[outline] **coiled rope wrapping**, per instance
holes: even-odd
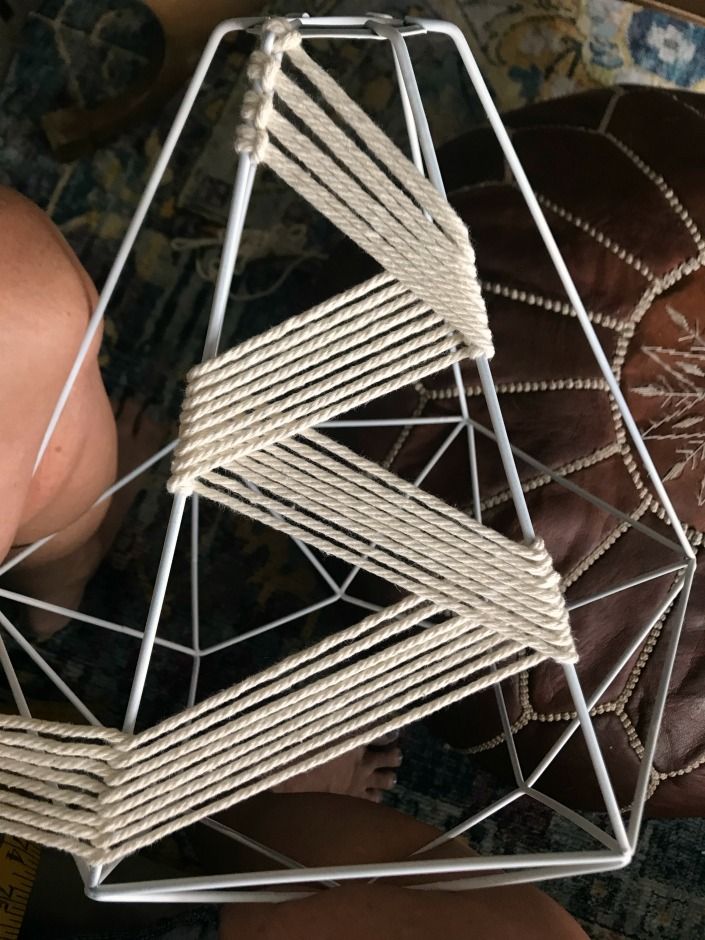
[[[251,57],[248,73],[257,87],[246,93],[242,121],[236,137],[236,148],[268,166],[411,291],[461,333],[472,356],[493,354],[492,340],[466,225],[433,186],[329,75],[312,60],[301,46],[301,37],[286,20],[270,20],[265,28],[277,37],[270,55],[258,50]],[[332,117],[280,69],[283,53],[296,72],[320,94]],[[296,127],[279,106],[283,104],[296,121]]]

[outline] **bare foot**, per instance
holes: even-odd
[[[279,793],[321,792],[352,796],[380,803],[385,792],[392,789],[396,784],[397,779],[396,770],[402,763],[402,752],[398,744],[383,748],[377,747],[361,746],[308,772],[297,775],[272,790]]]
[[[12,588],[51,604],[71,610],[77,609],[88,583],[109,551],[131,505],[144,483],[144,477],[140,475],[104,502],[93,507],[10,573],[7,579]],[[134,400],[127,400],[116,412],[116,422],[118,449],[118,481],[159,450],[166,441],[168,428],[149,419],[144,413],[144,406]],[[40,640],[46,640],[69,622],[70,616],[34,607],[28,607],[28,621],[33,633]]]

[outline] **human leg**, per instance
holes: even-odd
[[[56,401],[72,365],[98,296],[91,280],[50,219],[28,200],[8,189],[0,188],[0,330],[4,338],[0,350],[0,506],[0,562],[47,535],[54,537],[13,569],[4,581],[7,587],[70,610],[78,605],[86,584],[110,546],[131,493],[95,505],[96,501],[115,480],[118,469],[118,431],[98,365],[101,330],[96,335],[43,458],[35,472],[34,463]],[[130,432],[121,434],[121,471],[130,470],[129,462],[146,458],[149,453],[136,454],[134,445],[157,449],[155,434],[135,433],[135,416],[129,407],[122,423]],[[31,608],[27,619],[38,638],[47,637],[66,622],[66,617]]]
[[[585,940],[586,936],[575,920],[545,893],[530,885],[460,891],[426,891],[402,886],[398,880],[383,879],[372,884],[348,883],[339,888],[319,890],[310,898],[278,904],[227,905],[221,910],[220,940],[249,936],[270,940],[396,940],[465,940],[476,937],[485,940],[505,940],[516,937],[525,940]],[[439,835],[437,830],[386,807],[338,796],[305,794],[286,796],[267,794],[225,813],[221,818],[231,826],[309,866],[393,861],[405,858]],[[474,854],[468,846],[456,839],[423,857],[462,857]],[[272,864],[238,849],[238,865],[269,868]],[[428,881],[428,875],[415,881]]]

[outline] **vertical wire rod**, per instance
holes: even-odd
[[[102,723],[98,719],[78,697],[66,683],[27,640],[23,635],[1,611],[0,614],[0,624],[5,630],[21,648],[35,663],[54,685],[71,703],[84,718],[93,726],[101,727]]]
[[[589,698],[587,704],[590,711],[596,706],[609,687],[629,661],[638,651],[656,624],[668,610],[675,599],[683,589],[684,583],[683,579],[679,579],[647,624],[623,652],[607,675]],[[562,750],[580,725],[578,717],[571,721],[536,767],[527,778],[526,782],[528,786],[533,787],[539,778]]]
[[[464,65],[544,243],[601,371],[618,407],[625,426],[685,554],[690,558],[695,557],[692,547],[688,541],[663,484],[600,343],[574,282],[521,163],[463,33],[455,24],[411,16],[408,21],[424,27],[428,32],[445,34],[453,41]]]
[[[187,700],[187,707],[192,707],[196,701],[200,668],[200,609],[199,586],[199,514],[200,498],[196,493],[191,496],[190,562],[191,600],[191,641],[194,654]]]
[[[664,662],[655,699],[634,797],[629,822],[628,836],[631,849],[635,850],[643,816],[650,776],[668,694],[670,682],[683,626],[696,566],[696,562],[692,559],[685,573],[683,588],[680,596],[664,654]]]
[[[394,50],[419,137],[419,143],[430,181],[442,196],[446,195],[445,189],[428,123],[408,50],[402,36],[393,28],[371,21],[369,28],[388,39]],[[528,543],[535,541],[535,534],[509,441],[498,400],[490,367],[486,355],[475,360],[505,472],[524,540]],[[459,390],[462,410],[464,400],[464,387],[461,379]]]
[[[106,280],[97,305],[90,319],[70,372],[58,398],[38,451],[33,470],[35,472],[45,453],[92,342],[101,322],[154,197],[214,57],[223,39],[228,33],[246,28],[258,22],[260,18],[245,18],[225,21],[213,30],[184,96],[164,145],[153,169]]]
[[[617,800],[585,699],[575,666],[571,663],[563,663],[562,667],[576,710],[586,744],[606,808],[608,816],[621,851],[626,855],[631,854],[631,849]]]
[[[0,632],[0,663],[7,679],[10,689],[12,695],[19,713],[22,717],[31,718],[32,716],[14,667],[2,635]]]
[[[134,730],[143,694],[167,587],[187,498],[183,493],[177,493],[173,499],[163,547],[139,653],[124,719],[123,730],[130,733]]]

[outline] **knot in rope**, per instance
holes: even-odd
[[[296,27],[289,20],[279,17],[271,17],[264,23],[263,32],[273,34],[275,37],[273,51],[279,54],[289,52],[298,47],[301,43],[301,36]]]
[[[244,97],[241,115],[243,120],[236,134],[235,148],[238,153],[249,153],[257,163],[264,160],[269,141],[267,130],[268,124],[274,109],[273,99],[278,76],[280,72],[283,54],[297,48],[301,42],[301,36],[289,21],[279,18],[271,18],[264,25],[263,32],[273,34],[275,38],[270,53],[260,49],[252,53],[247,72],[255,87],[247,91]]]

